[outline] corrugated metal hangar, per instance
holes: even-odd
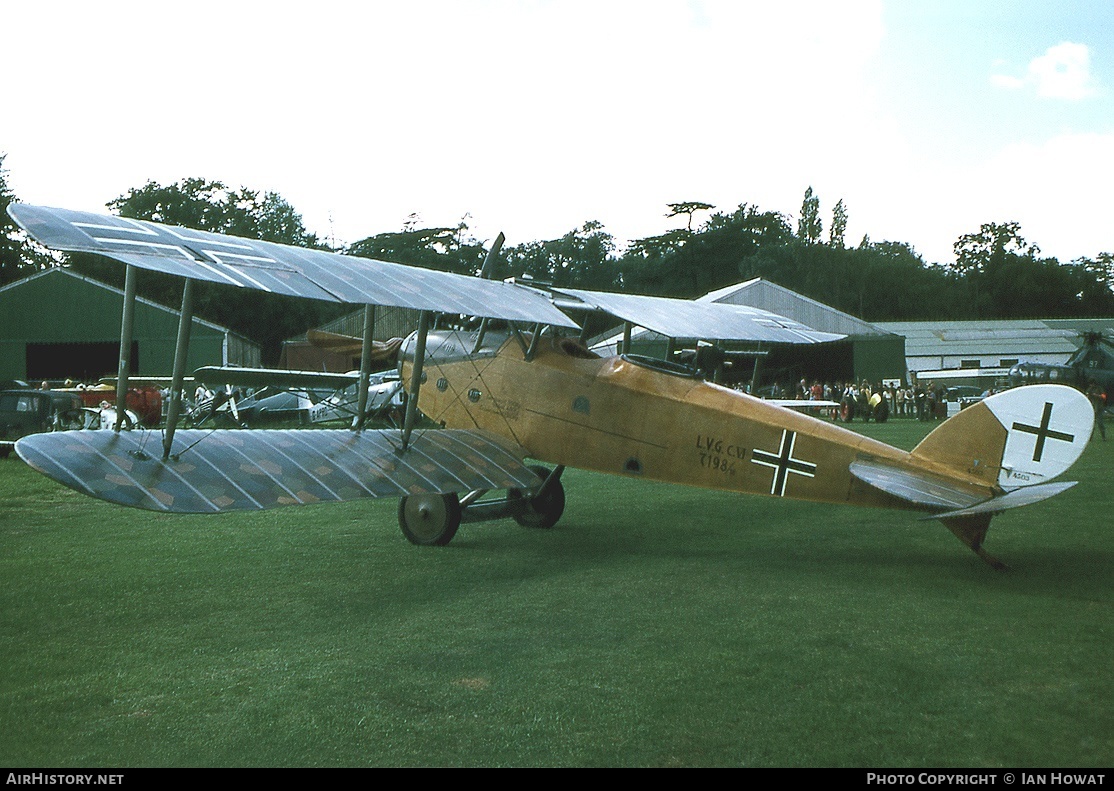
[[[905,340],[902,335],[872,324],[762,278],[756,278],[706,294],[702,300],[751,306],[788,317],[820,331],[847,335],[846,339],[837,343],[787,351],[807,365],[810,373],[822,381],[877,381],[905,378]],[[768,368],[777,362],[775,357],[763,365]]]
[[[77,274],[65,267],[53,267],[0,288],[0,378],[30,381],[69,379],[88,382],[117,373],[123,292],[111,286]],[[133,335],[132,373],[139,376],[162,376],[171,373],[180,312],[137,297]],[[187,371],[205,365],[237,365],[257,367],[260,363],[260,349],[256,344],[217,325],[195,318],[192,325]]]
[[[780,345],[753,349],[762,354],[761,381],[768,382],[793,383],[802,378],[827,382],[869,381],[874,382],[905,378],[905,349],[903,337],[761,278],[757,278],[709,293],[699,300],[751,306],[798,321],[815,330],[846,335],[843,341],[814,345]],[[632,335],[632,349],[639,353],[661,356],[665,348],[665,339],[643,330]],[[593,348],[607,346],[611,354],[623,336],[619,334],[597,343]],[[745,346],[725,344],[728,351]]]
[[[904,322],[881,322],[876,326],[906,337],[906,362],[909,372],[974,369],[1007,369],[1021,362],[1062,364],[1079,349],[1087,332],[1101,332],[1114,329],[1114,318],[1106,319],[1072,319]]]

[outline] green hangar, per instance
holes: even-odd
[[[44,380],[96,381],[100,377],[118,373],[120,326],[124,295],[121,290],[78,274],[66,267],[53,267],[0,288],[0,380],[21,380],[34,383]],[[137,297],[135,311],[131,362],[133,376],[168,376],[172,369],[180,311]],[[193,318],[187,372],[204,365],[260,366],[260,349],[256,344],[212,323]]]

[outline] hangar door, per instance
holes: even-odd
[[[31,382],[72,379],[89,383],[96,382],[100,377],[118,374],[120,343],[110,342],[83,342],[27,343],[26,348],[26,379]],[[139,369],[139,341],[132,341],[130,373],[135,375]]]

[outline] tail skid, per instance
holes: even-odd
[[[1009,568],[1005,563],[985,551],[982,546],[993,515],[988,513],[979,515],[954,517],[950,518],[941,517],[944,525],[958,538],[981,558],[985,562],[996,570],[1005,571]]]
[[[1007,565],[984,550],[982,545],[992,517],[1002,511],[1027,505],[1047,499],[1075,486],[1077,482],[1060,482],[1036,485],[1012,491],[967,508],[936,514],[925,519],[939,519],[957,537],[987,563],[997,570],[1008,570]]]

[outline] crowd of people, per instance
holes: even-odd
[[[834,419],[847,422],[857,419],[883,422],[892,417],[913,419],[925,421],[942,420],[947,417],[947,390],[939,384],[900,386],[878,382],[824,382],[801,379],[795,387],[776,386],[775,398],[834,402],[840,405],[832,408]]]

